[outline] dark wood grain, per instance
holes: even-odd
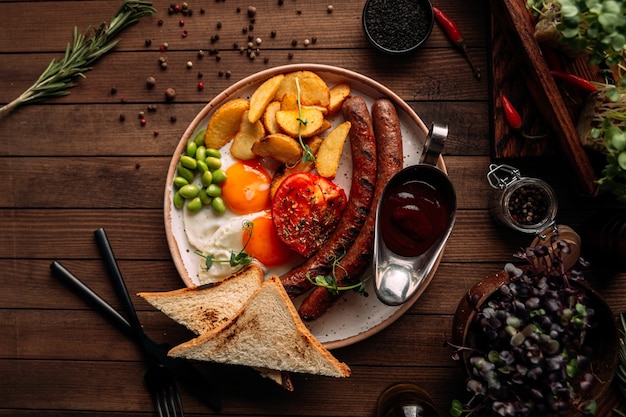
[[[487,212],[493,191],[485,177],[492,159],[490,138],[497,113],[489,110],[494,90],[486,78],[476,82],[463,56],[436,25],[426,45],[417,54],[401,59],[380,55],[367,44],[360,27],[362,0],[335,1],[333,13],[327,12],[328,1],[285,0],[283,7],[275,1],[258,2],[253,36],[263,38],[259,56],[252,61],[233,48],[233,43],[247,42],[245,11],[249,3],[226,1],[189,2],[195,13],[179,26],[180,16],[167,14],[168,1],[154,1],[159,13],[126,30],[116,48],[93,66],[66,97],[23,107],[0,117],[0,309],[0,416],[23,417],[154,416],[150,399],[142,380],[146,368],[134,343],[51,274],[49,264],[56,259],[121,312],[121,308],[98,253],[92,232],[105,227],[130,292],[174,290],[183,286],[170,254],[165,234],[163,207],[165,176],[179,141],[196,114],[218,93],[240,79],[263,69],[291,63],[332,64],[364,74],[386,85],[403,98],[427,124],[434,121],[449,124],[450,132],[444,151],[446,169],[457,190],[459,210],[455,226],[435,276],[421,298],[395,323],[361,342],[333,351],[352,368],[353,375],[345,380],[294,374],[295,392],[287,392],[247,368],[207,364],[198,367],[215,381],[224,403],[223,415],[259,417],[282,416],[373,416],[377,397],[387,386],[400,381],[417,382],[430,392],[441,416],[447,415],[452,398],[467,399],[463,372],[444,345],[458,303],[472,285],[514,260],[512,254],[533,239],[495,225]],[[110,18],[119,0],[57,1],[0,1],[0,103],[7,103],[29,86],[52,59],[61,56],[75,26],[82,31]],[[556,188],[559,199],[558,222],[577,228],[600,209],[624,207],[606,196],[582,196],[566,156],[557,153],[541,160],[511,160],[525,175],[543,178]],[[481,71],[487,75],[490,66],[489,8],[487,2],[452,1],[433,2],[456,20]],[[133,298],[145,331],[158,342],[176,344],[192,337],[189,332],[138,298]],[[587,270],[589,279],[617,313],[626,310],[626,274],[593,265]],[[208,415],[213,413],[183,388],[186,415]],[[609,416],[621,397],[615,392],[600,403],[600,416]],[[177,89],[176,100],[167,104],[162,93],[167,86]],[[219,48],[219,61],[210,53],[199,59],[198,51]],[[155,89],[147,89],[146,77],[156,77]],[[157,63],[165,55],[169,65],[165,71]],[[138,122],[141,111],[146,119],[145,127]],[[167,51],[158,51],[163,42],[170,44]],[[201,79],[206,85],[201,91],[196,87]],[[316,40],[305,48],[304,39]]]

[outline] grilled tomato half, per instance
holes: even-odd
[[[334,231],[347,204],[347,198],[343,189],[334,183],[319,175],[307,172],[293,173],[281,182],[273,199],[271,208],[273,221],[280,239],[293,250],[306,257],[310,257],[314,253],[325,243]]]

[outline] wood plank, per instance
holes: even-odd
[[[310,4],[307,8],[294,2],[286,2],[282,7],[275,1],[260,2],[256,4],[257,16],[252,34],[263,38],[262,49],[304,50],[303,39],[316,37],[318,41],[307,49],[357,49],[370,48],[362,34],[361,22],[362,0],[343,0],[334,4],[333,12],[328,14],[326,3]],[[142,20],[122,33],[117,51],[156,50],[162,42],[169,42],[170,49],[205,50],[216,47],[225,50],[231,49],[233,42],[247,44],[247,36],[241,29],[248,26],[249,22],[244,9],[242,13],[236,13],[236,4],[221,2],[188,2],[194,13],[186,17],[184,29],[188,30],[189,36],[182,38],[179,23],[182,14],[169,15],[167,9],[171,2],[166,0],[157,0],[152,2],[157,11],[155,15]],[[10,25],[1,25],[0,30],[0,52],[62,52],[71,39],[73,26],[77,26],[80,32],[109,20],[120,4],[115,0],[78,1],[70,1],[6,1],[0,2],[0,16],[10,16],[15,22],[23,22],[29,30],[16,30]],[[487,41],[483,31],[486,27],[486,4],[448,3],[443,6],[447,13],[457,21],[470,47],[485,47]],[[428,41],[427,47],[447,47],[451,44],[437,27]],[[219,34],[221,39],[211,44],[210,37]],[[300,41],[297,49],[291,46],[292,38]],[[152,44],[148,49],[144,43],[145,39],[152,39]],[[271,30],[278,32],[275,38],[270,37]],[[217,29],[217,22],[222,22],[222,29]],[[163,25],[158,25],[158,19],[163,20]],[[205,8],[205,14],[200,13],[201,8]],[[286,21],[292,24],[279,24]]]

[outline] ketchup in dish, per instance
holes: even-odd
[[[410,179],[392,185],[381,202],[380,220],[381,230],[383,239],[388,248],[397,254],[406,257],[419,256],[431,247],[446,230],[450,221],[452,202],[434,186],[427,181]]]

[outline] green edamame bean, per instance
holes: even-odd
[[[174,194],[173,198],[173,202],[176,208],[180,209],[184,206],[185,202],[185,199],[181,196],[179,192],[178,191]]]
[[[201,182],[203,186],[208,187],[213,183],[212,174],[208,169],[207,171],[203,172],[201,179]]]
[[[221,159],[215,157],[209,156],[207,156],[205,160],[206,163],[210,170],[216,170],[222,167],[222,163]]]
[[[225,171],[221,169],[217,169],[212,172],[213,180],[212,182],[216,184],[220,184],[226,181],[227,176]]]
[[[206,159],[207,155],[207,148],[203,145],[199,146],[198,146],[196,150],[195,155],[196,160],[200,161],[204,161]]]
[[[203,206],[203,204],[200,198],[198,197],[192,198],[194,199],[189,200],[186,207],[191,212],[197,212],[201,210]]]
[[[182,197],[189,200],[194,198],[198,196],[199,190],[198,186],[194,184],[187,184],[179,189],[179,191],[178,191]]]
[[[198,196],[204,205],[207,205],[211,204],[212,198],[207,194],[206,189],[202,188],[199,190],[199,194]]]
[[[196,169],[202,173],[209,171],[209,169],[205,161],[201,160],[197,160],[197,164]]]
[[[195,156],[198,146],[194,141],[189,141],[187,144],[186,150],[186,154],[191,157],[195,157]]]
[[[213,210],[218,214],[222,214],[226,211],[226,207],[224,201],[221,197],[216,197],[212,199],[211,205]]]
[[[196,169],[197,165],[197,161],[194,158],[187,155],[185,155],[180,158],[180,162],[182,166],[188,169],[192,170]]]
[[[217,158],[221,158],[221,154],[220,151],[214,148],[207,148],[206,151],[207,156],[209,156]]]
[[[189,183],[193,182],[194,176],[195,176],[193,171],[189,169],[184,167],[180,162],[177,166],[177,171],[179,175],[186,179]]]
[[[206,130],[202,130],[195,136],[194,141],[198,147],[205,144],[205,139],[204,141]]]
[[[221,196],[222,192],[221,187],[215,184],[211,184],[207,186],[206,191],[209,196],[213,197],[217,197]]]
[[[174,184],[176,188],[180,188],[190,183],[189,182],[188,180],[181,176],[176,176],[174,180]]]

